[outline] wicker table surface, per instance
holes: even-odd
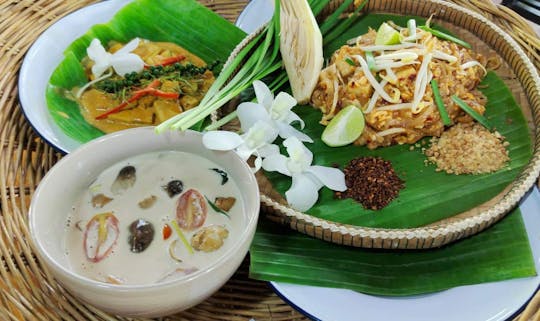
[[[27,221],[28,206],[36,186],[47,171],[62,157],[43,141],[31,127],[22,114],[18,97],[17,83],[20,66],[28,49],[40,34],[59,19],[67,14],[96,1],[90,0],[1,0],[0,5],[0,123],[0,255],[2,260],[0,267],[0,320],[122,320],[82,303],[61,288],[35,256],[33,246],[29,239]],[[232,279],[209,299],[193,308],[161,320],[256,320],[308,320],[278,297],[266,283],[248,278],[248,257]],[[454,2],[477,11],[486,16],[511,34],[525,50],[537,68],[540,67],[540,41],[533,29],[525,20],[507,8],[485,1],[452,0]],[[201,2],[233,22],[249,0],[203,0]],[[540,293],[528,303],[525,310],[515,320],[540,320]]]

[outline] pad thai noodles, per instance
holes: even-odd
[[[333,54],[327,67],[321,72],[318,83],[311,97],[311,103],[323,113],[320,123],[326,125],[343,108],[349,105],[355,105],[365,113],[365,128],[361,135],[354,143],[358,145],[366,145],[369,149],[396,144],[411,144],[426,136],[440,136],[445,128],[430,85],[431,80],[435,79],[450,120],[454,123],[474,121],[450,97],[456,95],[478,113],[483,114],[485,110],[486,99],[477,87],[486,72],[487,59],[481,55],[456,43],[435,37],[432,33],[419,28],[402,28],[395,26],[399,30],[400,40],[396,44],[376,45],[377,31],[371,29],[365,34],[351,40]]]

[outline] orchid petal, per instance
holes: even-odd
[[[203,134],[202,141],[204,146],[209,149],[225,151],[232,150],[244,143],[244,141],[241,136],[233,132],[227,131],[210,131]]]
[[[306,171],[312,174],[323,184],[330,189],[336,191],[345,191],[347,188],[345,181],[345,177],[344,173],[340,170],[336,168],[320,166],[319,165],[315,165],[311,167]]]
[[[247,132],[258,120],[270,122],[270,117],[266,109],[261,105],[256,103],[250,102],[245,102],[240,104],[237,108],[237,112],[238,118],[241,124],[242,131]]]
[[[257,102],[263,106],[266,110],[270,111],[270,109],[274,100],[274,96],[273,94],[267,86],[261,81],[257,80],[253,82],[253,87],[257,98]]]
[[[313,155],[311,151],[305,147],[301,141],[297,137],[293,136],[284,140],[283,145],[287,148],[287,152],[290,158],[289,166],[292,172],[303,171],[308,168],[311,164],[313,160]],[[293,169],[290,167],[294,167],[296,169]]]
[[[275,154],[267,157],[263,159],[262,165],[263,169],[271,172],[276,171],[280,173],[288,176],[292,176],[292,175],[287,166],[287,162],[288,158],[283,155],[279,154]]]
[[[101,77],[106,70],[109,69],[110,65],[107,60],[105,63],[100,61],[101,62],[96,62],[92,67],[91,69],[94,76],[97,78]]]
[[[122,55],[127,54],[131,52],[137,48],[139,44],[140,40],[139,38],[135,38],[133,39],[121,48],[114,53],[114,55]]]
[[[247,161],[251,155],[255,153],[257,149],[251,148],[245,144],[243,144],[239,146],[235,150],[242,160]]]
[[[110,60],[112,56],[110,53],[106,52],[105,48],[101,44],[101,42],[97,39],[93,39],[90,45],[87,50],[88,57],[95,63],[92,67],[92,71],[93,75],[97,78],[101,76],[110,66]]]
[[[144,68],[144,62],[138,55],[134,54],[126,54],[124,55],[113,55],[111,59],[111,64],[117,74],[122,76],[129,73],[134,72],[141,72]]]
[[[300,124],[301,129],[303,129],[305,127],[305,123],[304,122],[296,113],[292,112],[290,112],[284,121],[285,123],[290,124],[296,121],[298,121]]]
[[[280,122],[276,123],[276,125],[279,130],[279,136],[284,139],[286,139],[290,137],[295,137],[302,141],[306,142],[313,143],[313,140],[307,135],[299,131],[292,126],[285,123],[281,123]]]
[[[97,63],[98,62],[108,61],[108,60],[111,55],[112,54],[108,53],[102,45],[99,39],[95,38],[91,41],[91,42],[87,50],[88,57],[92,60]]]
[[[254,168],[253,166],[252,170],[254,173],[258,171],[261,167],[263,162],[263,159],[259,156],[257,156],[254,161]]]
[[[278,154],[280,154],[279,146],[274,144],[268,144],[261,146],[258,150],[258,151],[262,158],[263,157],[267,157],[271,155]]]
[[[242,137],[247,146],[253,149],[257,149],[266,144],[274,141],[278,137],[278,132],[276,128],[272,127],[269,123],[262,121],[257,121]]]
[[[285,92],[280,92],[276,97],[274,101],[270,110],[271,116],[273,119],[282,121],[286,119],[292,108],[298,104],[295,98],[289,94]]]
[[[291,187],[285,194],[287,201],[291,207],[297,210],[302,212],[306,211],[312,207],[316,202],[318,198],[318,191],[321,186],[318,183],[311,179],[309,175],[300,174],[292,176],[292,183]]]

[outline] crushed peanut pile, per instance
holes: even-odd
[[[429,161],[437,165],[437,171],[444,171],[450,174],[482,174],[496,171],[504,167],[509,160],[508,152],[506,148],[509,144],[497,131],[491,132],[481,125],[477,123],[472,124],[460,123],[445,131],[440,138],[433,138],[431,141],[431,147],[424,151]]]

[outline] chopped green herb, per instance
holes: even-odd
[[[211,170],[215,171],[217,173],[221,176],[222,182],[221,180],[221,185],[223,185],[227,183],[229,178],[228,179],[228,174],[224,171],[217,168],[211,168]]]
[[[345,57],[345,63],[346,61],[349,65],[353,66],[357,66],[357,65],[351,58],[347,57],[346,59]]]
[[[372,52],[370,51],[366,51],[365,54],[366,58],[366,62],[370,70],[375,70],[376,68],[376,63]]]
[[[419,28],[425,31],[429,32],[438,38],[439,38],[453,42],[466,48],[470,49],[472,48],[470,44],[458,38],[451,35],[434,29],[430,27],[423,25],[425,26],[419,26]]]
[[[489,130],[491,130],[491,127],[487,119],[482,115],[477,112],[466,103],[458,97],[456,95],[452,95],[451,98],[458,106],[466,112],[473,118]]]
[[[117,93],[127,88],[138,87],[142,87],[147,83],[157,78],[166,78],[172,80],[178,80],[180,81],[203,74],[208,70],[214,71],[220,62],[216,61],[211,64],[203,67],[198,67],[192,64],[183,64],[177,63],[166,66],[152,66],[138,73],[136,72],[125,74],[124,78],[106,79],[95,84],[95,87],[100,90],[110,93]]]
[[[193,248],[192,247],[185,237],[178,224],[176,220],[172,219],[171,224],[179,236],[180,239],[184,245],[187,249],[190,254],[193,254],[194,252]]]
[[[446,126],[450,126],[452,123],[440,94],[437,81],[433,78],[431,81],[431,86],[436,104],[439,110],[443,124]]]
[[[212,209],[217,212],[224,215],[229,218],[230,218],[229,214],[223,210],[216,206],[216,204],[209,199],[209,198],[205,196],[206,199]]]

